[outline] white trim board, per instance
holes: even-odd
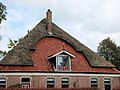
[[[62,53],[65,53],[72,57],[74,57],[76,56],[67,51],[63,50],[51,56],[47,57],[47,59],[50,59]]]
[[[18,76],[23,75],[27,76],[26,75],[32,76],[30,75],[39,76],[50,76],[48,75],[55,76],[100,76],[113,77],[120,77],[120,74],[93,74],[79,73],[46,73],[32,72],[29,73],[25,72],[14,72],[16,73],[9,72],[11,73],[7,72],[9,73],[0,73],[0,77],[1,76],[5,75],[3,76],[8,75],[8,76],[15,75],[20,75]]]

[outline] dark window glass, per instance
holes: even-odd
[[[54,88],[55,84],[55,79],[53,78],[47,78],[47,88]]]
[[[69,88],[69,78],[62,78],[61,81],[61,87],[64,88]]]
[[[105,90],[111,90],[111,79],[109,78],[105,78],[104,80],[104,84]]]
[[[91,78],[91,86],[94,87],[98,87],[98,79],[96,78]]]
[[[22,88],[30,88],[30,78],[22,78],[21,81]]]
[[[4,78],[0,78],[0,88],[5,88],[6,86],[6,79]]]
[[[69,71],[70,69],[70,64],[69,59],[70,59],[68,55],[61,55],[57,56],[57,70],[62,70]]]
[[[30,82],[30,78],[22,78],[22,82],[27,83],[25,82]]]

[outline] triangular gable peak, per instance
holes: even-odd
[[[47,57],[47,59],[50,59],[59,55],[63,54],[64,55],[68,55],[72,58],[74,58],[76,56],[71,53],[65,50],[63,50],[59,52],[54,54]]]

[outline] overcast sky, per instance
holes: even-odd
[[[50,8],[53,14],[53,22],[70,34],[84,44],[91,49],[96,52],[98,44],[104,39],[108,37],[110,37],[115,41],[117,45],[120,45],[120,0],[0,0],[3,4],[7,6],[7,21],[4,21],[1,25],[0,31],[0,35],[3,37],[1,41],[0,42],[0,50],[8,50],[7,48],[7,44],[9,40],[9,38],[13,39],[17,39],[26,35],[28,30],[32,30],[32,29],[38,22],[44,18],[45,18],[46,12]]]

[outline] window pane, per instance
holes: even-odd
[[[6,79],[4,78],[0,78],[0,88],[5,88],[6,86]]]
[[[105,85],[105,90],[111,90],[111,86],[109,85]]]
[[[98,87],[98,79],[96,78],[91,78],[91,86],[94,87]]]
[[[5,81],[0,81],[0,84],[5,84],[7,82]]]
[[[62,78],[61,83],[62,88],[69,88],[69,78]]]
[[[66,70],[66,71],[70,70],[70,69],[69,65],[70,67],[69,56],[65,55],[60,55],[58,56],[57,57],[57,69],[60,70]]]
[[[22,78],[21,80],[22,88],[30,88],[30,78]]]
[[[65,56],[63,57],[64,65],[64,66],[69,67],[69,56]]]
[[[0,78],[0,81],[6,81],[6,79],[2,78]]]
[[[54,81],[54,78],[48,78],[47,81]]]
[[[111,79],[109,78],[105,78],[104,81],[104,86],[105,90],[111,90]]]
[[[109,78],[105,78],[107,79],[104,79],[104,84],[109,84],[110,85],[111,84],[111,80]]]
[[[57,60],[59,61],[57,61],[59,66],[63,66],[63,59],[60,55]]]
[[[30,82],[30,78],[22,78],[22,82]]]
[[[62,81],[67,81],[68,83],[69,79],[67,78],[63,78]]]
[[[47,78],[47,88],[54,88],[55,83],[55,79],[53,78]]]

